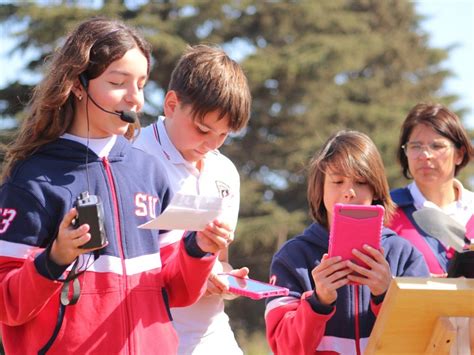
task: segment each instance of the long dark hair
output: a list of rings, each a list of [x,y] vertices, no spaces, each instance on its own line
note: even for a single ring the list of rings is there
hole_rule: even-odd
[[[75,111],[75,102],[72,89],[81,73],[85,73],[89,79],[93,79],[101,75],[111,63],[123,57],[128,50],[135,48],[139,48],[146,58],[148,63],[147,74],[150,70],[150,45],[140,36],[136,30],[119,21],[98,17],[82,22],[67,37],[63,46],[56,51],[50,59],[48,68],[41,83],[36,86],[29,104],[28,116],[23,120],[17,137],[8,147],[5,157],[5,163],[2,175],[2,181],[9,175],[14,164],[32,154],[40,147],[56,139],[67,131],[72,123]],[[129,126],[125,136],[130,139],[134,136],[134,132],[139,128],[139,121]]]

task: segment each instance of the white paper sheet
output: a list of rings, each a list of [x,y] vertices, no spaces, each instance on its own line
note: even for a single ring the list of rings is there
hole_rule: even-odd
[[[148,229],[158,229],[171,230],[175,229],[193,231],[199,231],[204,229],[206,225],[218,217],[226,207],[226,199],[217,197],[212,197],[187,195],[176,193],[171,202],[163,213],[156,218],[139,226],[139,228]]]

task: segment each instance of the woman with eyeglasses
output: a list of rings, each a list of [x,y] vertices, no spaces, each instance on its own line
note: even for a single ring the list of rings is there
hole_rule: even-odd
[[[413,107],[402,125],[397,156],[402,168],[403,174],[407,179],[414,179],[405,187],[391,191],[392,198],[398,206],[396,215],[392,220],[390,227],[400,235],[412,242],[423,254],[427,263],[432,276],[445,276],[452,256],[454,252],[437,239],[429,235],[416,225],[412,215],[416,210],[426,207],[439,209],[463,225],[467,224],[474,212],[474,193],[464,188],[460,181],[455,178],[461,169],[467,165],[474,155],[474,149],[466,131],[457,115],[452,112],[441,104],[427,104],[421,103]]]

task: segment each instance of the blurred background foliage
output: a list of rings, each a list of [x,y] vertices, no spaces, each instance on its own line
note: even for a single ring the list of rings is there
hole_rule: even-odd
[[[230,248],[231,262],[235,267],[249,266],[253,278],[268,280],[269,265],[273,254],[283,242],[300,232],[309,222],[306,198],[306,164],[330,134],[340,129],[354,129],[367,133],[375,142],[383,156],[390,185],[396,187],[406,184],[395,158],[400,125],[408,111],[418,102],[436,101],[450,106],[459,99],[454,95],[440,94],[443,83],[453,74],[441,66],[449,54],[448,49],[429,47],[427,34],[421,28],[422,18],[417,14],[413,2],[402,0],[261,1],[235,0],[174,0],[32,1],[0,2],[0,24],[9,30],[8,37],[16,42],[10,56],[21,54],[24,65],[16,78],[0,89],[0,118],[12,122],[21,122],[33,86],[41,79],[46,57],[61,44],[66,34],[79,22],[92,16],[103,16],[120,19],[140,29],[153,47],[153,68],[146,89],[146,102],[142,122],[145,126],[162,113],[162,100],[174,65],[187,44],[209,43],[219,45],[241,64],[247,74],[253,97],[251,120],[245,130],[228,138],[221,150],[234,161],[240,171],[242,185],[240,218],[235,241]],[[264,302],[241,298],[227,303],[227,310],[238,339],[246,354],[264,354],[269,352],[264,336]],[[0,131],[0,142],[14,140],[15,124]],[[472,163],[460,178],[468,187],[473,175]]]

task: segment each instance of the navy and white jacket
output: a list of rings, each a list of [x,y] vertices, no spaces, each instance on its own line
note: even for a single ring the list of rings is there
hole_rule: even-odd
[[[334,306],[321,305],[314,292],[315,286],[310,272],[319,264],[322,257],[328,250],[328,230],[318,224],[313,223],[300,235],[286,242],[274,256],[271,265],[271,278],[276,284],[290,289],[290,295],[267,299],[265,315],[267,338],[274,353],[279,354],[360,354],[365,347],[384,296],[374,297],[367,286],[355,285],[346,285],[337,290],[338,296]],[[384,228],[381,242],[393,276],[414,276],[425,277],[429,275],[427,267],[421,254],[408,242],[389,229]]]
[[[74,141],[59,139],[42,147],[30,157],[18,163],[7,180],[0,188],[0,313],[1,331],[6,352],[10,354],[35,354],[50,339],[58,317],[59,293],[62,283],[57,280],[64,270],[45,258],[45,249],[57,235],[60,222],[79,194],[84,191],[100,196],[104,207],[106,236],[109,244],[100,251],[100,257],[93,263],[94,258],[87,255],[82,256],[83,262],[92,264],[80,277],[81,295],[77,304],[66,308],[63,324],[48,354],[65,353],[119,353],[142,354],[160,352],[164,354],[176,353],[177,337],[170,321],[169,307],[184,306],[193,303],[205,290],[205,284],[216,256],[205,256],[197,246],[194,234],[183,240],[177,256],[165,265],[161,264],[158,231],[139,229],[139,225],[148,221],[162,212],[168,203],[169,193],[167,177],[157,161],[151,156],[135,148],[123,137],[118,138],[108,157],[102,159],[89,150],[86,170],[86,147]]]

